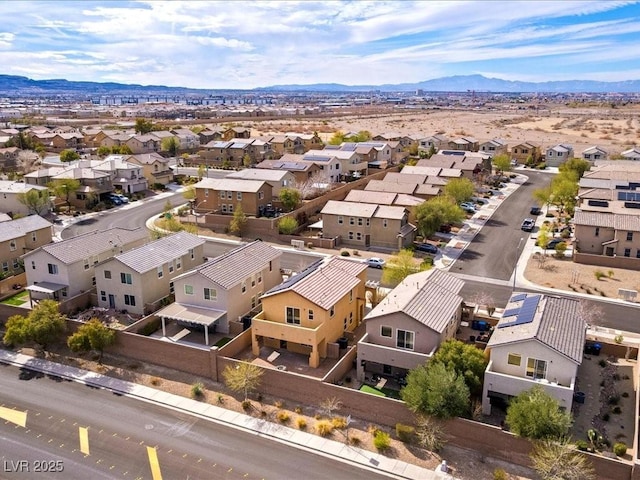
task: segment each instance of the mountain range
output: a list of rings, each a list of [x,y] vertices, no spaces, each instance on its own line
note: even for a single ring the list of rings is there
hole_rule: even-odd
[[[488,78],[481,75],[465,75],[444,77],[415,83],[372,85],[347,85],[332,83],[324,83],[304,85],[299,84],[277,85],[241,91],[268,92],[299,92],[350,93],[378,91],[383,92],[408,92],[420,90],[427,92],[464,92],[468,91],[483,92],[526,93],[635,93],[640,92],[640,80],[630,80],[614,82],[603,82],[587,80],[578,80],[535,82],[512,81],[495,78]],[[0,75],[0,96],[33,96],[55,94],[84,95],[88,96],[97,95],[168,94],[216,94],[229,89],[196,89],[180,87],[170,87],[159,85],[147,85],[91,82],[87,81],[69,81],[64,79],[34,80],[22,76]]]

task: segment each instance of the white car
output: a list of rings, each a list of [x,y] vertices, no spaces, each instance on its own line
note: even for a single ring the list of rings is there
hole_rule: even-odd
[[[371,257],[364,262],[370,267],[381,269],[385,266],[385,260],[377,257]]]
[[[120,194],[116,194],[114,195],[118,197],[122,201],[120,202],[124,204],[129,203],[129,198],[124,195]]]

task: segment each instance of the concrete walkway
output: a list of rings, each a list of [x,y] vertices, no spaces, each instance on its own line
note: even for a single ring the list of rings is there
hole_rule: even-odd
[[[263,436],[295,448],[301,448],[310,452],[327,457],[397,479],[436,480],[454,480],[449,474],[429,470],[366,450],[247,415],[152,388],[85,370],[18,353],[0,349],[0,362],[57,376],[81,383],[101,388],[152,403],[244,431]]]

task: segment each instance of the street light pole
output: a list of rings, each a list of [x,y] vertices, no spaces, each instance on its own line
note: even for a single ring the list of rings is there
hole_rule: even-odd
[[[520,247],[525,237],[521,237],[518,244],[516,251],[516,255],[514,267],[513,280],[512,293],[515,291],[517,274],[517,266],[519,258],[519,253]]]

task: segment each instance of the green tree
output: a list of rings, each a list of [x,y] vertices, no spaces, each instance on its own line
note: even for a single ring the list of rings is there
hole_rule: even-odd
[[[542,205],[546,206],[547,214],[549,210],[549,207],[551,203],[553,195],[553,191],[551,185],[538,189],[534,190],[533,195],[536,200]]]
[[[571,413],[561,410],[558,401],[545,392],[541,386],[536,385],[532,389],[524,391],[511,400],[507,410],[506,421],[511,431],[519,436],[534,439],[560,439],[566,436],[572,423]]]
[[[162,139],[161,146],[162,151],[168,152],[170,156],[175,157],[180,147],[180,141],[176,137],[172,136],[170,137],[166,137]]]
[[[345,141],[345,137],[343,132],[341,131],[336,131],[333,136],[329,139],[328,144],[331,145],[340,145]]]
[[[230,223],[229,230],[232,233],[240,236],[242,235],[242,231],[247,222],[247,218],[244,212],[240,203],[238,203],[234,211],[232,219]]]
[[[426,263],[418,263],[414,257],[413,251],[407,249],[403,249],[396,254],[390,257],[383,269],[382,280],[384,282],[393,285],[397,285],[405,278],[411,274],[426,270],[430,268]]]
[[[455,178],[448,181],[443,190],[444,195],[451,197],[457,203],[461,203],[469,200],[473,195],[475,188],[472,181],[467,178]]]
[[[559,166],[559,170],[562,175],[566,172],[570,172],[577,177],[576,180],[579,180],[583,176],[585,172],[590,170],[591,166],[590,162],[586,160],[579,158],[573,158],[568,160],[564,163]]]
[[[345,137],[343,141],[356,142],[365,142],[371,140],[372,136],[370,132],[366,130],[361,130],[356,134],[349,137]]]
[[[126,144],[123,144],[119,145],[114,145],[112,148],[112,153],[114,154],[129,155],[133,154],[133,153],[130,147]]]
[[[66,329],[66,317],[59,312],[58,303],[49,299],[40,301],[26,317],[19,315],[15,315],[9,318],[6,324],[3,342],[8,345],[21,345],[30,342],[36,343],[42,350],[46,350],[47,346],[54,342],[63,334]]]
[[[458,340],[452,339],[442,343],[430,362],[431,364],[440,363],[444,365],[447,369],[455,371],[457,375],[463,378],[471,394],[478,396],[482,394],[482,387],[485,370],[488,362],[483,351],[470,344],[467,344]]]
[[[301,194],[299,190],[292,188],[282,188],[279,194],[279,198],[285,210],[290,211],[294,210],[300,204],[301,198]]]
[[[252,158],[247,152],[242,158],[242,162],[244,167],[247,168],[251,166],[253,162],[252,163]]]
[[[550,230],[549,224],[541,224],[536,241],[536,245],[543,249],[546,255],[546,249],[552,237]]]
[[[417,227],[419,234],[425,237],[429,237],[435,233],[441,225],[460,222],[464,217],[464,213],[451,197],[445,196],[437,196],[422,203],[415,208],[415,214]]]
[[[592,465],[587,457],[574,449],[566,438],[560,441],[546,440],[536,442],[530,455],[534,468],[542,480],[595,480],[596,476]]]
[[[98,318],[91,318],[88,322],[79,327],[77,331],[67,339],[67,344],[70,349],[75,352],[88,351],[93,350],[99,352],[98,364],[100,364],[102,359],[104,350],[115,342],[116,336],[115,331],[107,327]]]
[[[75,150],[71,149],[65,149],[60,152],[60,161],[63,162],[71,162],[79,159],[81,157],[80,156]]]
[[[198,166],[197,174],[198,178],[198,180],[203,180],[201,179],[205,176],[206,170],[206,166],[202,164]]]
[[[401,397],[410,409],[416,413],[425,414],[440,418],[450,418],[467,414],[469,410],[469,390],[462,377],[458,376],[452,369],[448,369],[441,363],[433,364],[429,363],[411,370],[406,377],[407,384],[400,392]]]
[[[196,191],[193,185],[188,185],[185,189],[182,194],[185,199],[191,202],[193,202],[196,198]]]
[[[135,124],[134,128],[136,133],[143,135],[153,131],[154,127],[153,123],[149,120],[142,118],[136,118]]]
[[[244,396],[244,400],[247,401],[250,393],[258,389],[262,379],[263,369],[254,364],[242,362],[235,366],[229,365],[226,366],[223,372],[223,377],[228,388],[235,392],[241,392]]]
[[[110,147],[106,146],[103,145],[103,146],[98,147],[97,151],[97,155],[100,157],[104,157],[108,156],[111,152],[112,151]]]
[[[511,171],[511,162],[509,156],[505,154],[501,154],[496,156],[491,160],[494,166],[498,172],[507,172]]]
[[[50,206],[49,190],[44,191],[33,189],[27,191],[17,193],[17,200],[28,208],[29,214],[43,215],[47,212]]]
[[[62,178],[58,179],[55,179],[48,184],[49,190],[58,198],[62,200],[66,203],[68,211],[70,208],[70,199],[80,187],[81,184],[79,180],[72,178]]]
[[[290,235],[294,233],[297,229],[299,225],[296,219],[290,216],[283,216],[278,222],[278,230],[280,234],[286,235]]]
[[[577,181],[564,175],[559,175],[553,179],[551,183],[552,195],[552,204],[556,205],[559,209],[560,213],[564,212],[565,209],[572,210],[575,205],[575,198],[578,192],[578,185]]]

